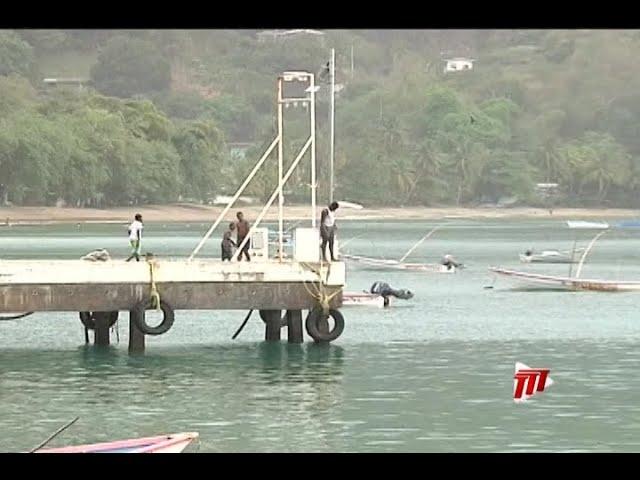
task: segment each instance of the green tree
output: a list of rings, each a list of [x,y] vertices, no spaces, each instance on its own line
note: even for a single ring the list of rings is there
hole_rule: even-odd
[[[64,164],[68,144],[67,139],[62,137],[62,127],[33,112],[24,111],[3,120],[0,126],[0,176],[7,187],[8,199],[15,203],[36,204],[47,204],[52,187],[58,183]]]
[[[8,76],[0,76],[0,116],[6,116],[19,110],[36,107],[37,102],[37,96],[36,92],[31,85],[28,80],[18,75],[13,74]]]
[[[182,194],[188,197],[194,197],[204,200],[225,181],[220,175],[224,161],[224,152],[226,148],[221,131],[212,122],[190,122],[179,128],[172,138],[172,142],[180,157],[180,167],[183,189]]]
[[[23,40],[13,31],[0,31],[0,75],[8,75],[14,73],[27,77],[33,75],[34,61],[34,57],[33,48],[27,42]]]
[[[181,189],[179,170],[180,158],[172,145],[157,141],[148,142],[132,137],[127,143],[126,155],[128,160],[135,168],[133,199],[135,203],[156,203],[163,204],[175,202]]]
[[[34,47],[36,50],[44,52],[53,52],[62,50],[68,45],[69,38],[66,32],[62,30],[54,30],[26,29],[19,31],[19,35],[30,45]]]
[[[118,36],[110,39],[98,57],[97,62],[91,70],[91,76],[97,89],[108,95],[122,97],[168,89],[171,81],[171,70],[170,65],[157,48],[152,43],[145,40],[123,36]]]

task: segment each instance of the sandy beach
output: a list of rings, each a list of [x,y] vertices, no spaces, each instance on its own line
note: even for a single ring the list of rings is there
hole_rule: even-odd
[[[0,208],[0,225],[40,224],[59,223],[92,223],[127,222],[139,211],[146,222],[213,222],[222,211],[224,207],[189,204],[166,205],[104,209],[43,207],[8,207]],[[547,209],[531,208],[466,208],[450,207],[436,208],[416,207],[394,208],[365,208],[360,210],[345,208],[339,209],[339,218],[347,220],[405,220],[456,219],[543,218],[576,219],[635,218],[639,216],[637,210],[627,209],[592,209],[562,208],[554,209],[552,215]],[[285,219],[290,220],[309,218],[310,206],[286,206],[285,211]],[[248,206],[244,205],[232,209],[227,216],[231,220],[237,210],[242,210],[248,218],[256,218],[263,206]],[[277,220],[277,207],[273,206],[266,215],[267,220]],[[318,207],[318,216],[322,207]]]

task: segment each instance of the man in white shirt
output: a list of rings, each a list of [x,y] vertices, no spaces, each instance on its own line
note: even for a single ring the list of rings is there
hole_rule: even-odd
[[[134,258],[138,261],[140,261],[141,239],[143,227],[142,218],[141,214],[138,213],[128,229],[129,236],[129,240],[132,248],[132,253],[130,257],[126,260],[128,262]]]
[[[329,207],[322,210],[320,226],[320,232],[322,240],[321,248],[323,260],[326,261],[326,247],[328,242],[331,259],[331,261],[337,261],[334,257],[333,249],[335,232],[336,227],[335,224],[335,212],[340,205],[336,202],[332,202]]]

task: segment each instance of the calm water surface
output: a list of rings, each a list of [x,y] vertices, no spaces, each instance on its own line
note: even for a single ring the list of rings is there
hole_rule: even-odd
[[[396,302],[391,309],[345,306],[346,332],[331,346],[264,344],[262,322],[255,316],[235,342],[230,339],[246,313],[178,311],[175,326],[166,335],[148,338],[144,356],[127,356],[128,315],[123,313],[110,347],[102,350],[84,346],[84,333],[76,314],[37,314],[19,321],[0,321],[0,452],[30,449],[76,415],[81,420],[50,444],[56,446],[183,431],[200,431],[200,441],[192,450],[216,452],[248,451],[267,452],[322,451],[373,452],[430,451],[640,451],[639,294],[528,292],[510,290],[509,285],[488,275],[487,266],[498,265],[559,274],[567,273],[568,265],[519,265],[517,254],[529,247],[571,249],[575,235],[559,219],[539,221],[485,221],[451,220],[413,253],[414,261],[437,261],[445,253],[452,253],[469,267],[454,276],[348,268],[348,290],[363,290],[379,279],[416,292],[413,300]],[[107,248],[116,258],[129,255],[123,224],[0,228],[0,260],[14,258],[75,258],[95,248]],[[341,222],[339,234],[351,253],[398,258],[436,224],[432,222]],[[584,268],[582,277],[640,279],[640,232],[610,232],[599,241]],[[143,248],[161,256],[188,256],[208,224],[147,224]],[[525,404],[514,404],[512,397],[514,361],[551,369],[554,386]],[[202,253],[218,256],[219,240],[215,237]],[[591,235],[579,234],[583,246]]]

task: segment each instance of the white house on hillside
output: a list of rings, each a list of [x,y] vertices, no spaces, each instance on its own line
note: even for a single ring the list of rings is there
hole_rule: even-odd
[[[444,71],[445,73],[461,71],[469,70],[473,70],[473,65],[474,59],[462,58],[458,58],[454,58],[445,60],[446,64]]]
[[[294,38],[304,36],[318,37],[322,37],[325,35],[322,31],[310,29],[294,29],[290,30],[267,30],[260,32],[256,34],[259,41],[264,41],[268,39],[274,40],[279,39]]]

